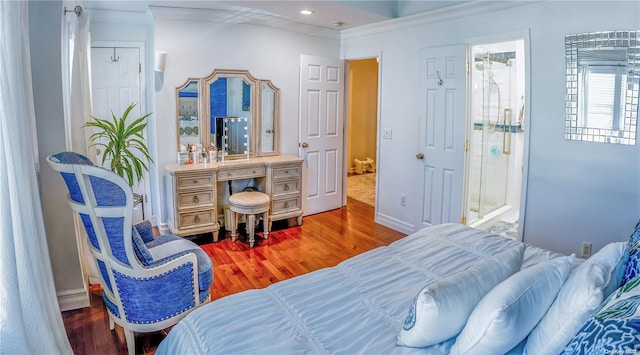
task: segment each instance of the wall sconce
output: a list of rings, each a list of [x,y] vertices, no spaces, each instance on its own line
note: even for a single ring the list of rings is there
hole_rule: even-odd
[[[165,51],[157,51],[155,54],[154,67],[154,71],[159,72],[164,72],[166,67],[166,60],[167,52]]]

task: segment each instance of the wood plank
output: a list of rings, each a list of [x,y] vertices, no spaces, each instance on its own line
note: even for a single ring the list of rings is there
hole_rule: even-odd
[[[256,246],[250,249],[244,237],[233,243],[229,235],[220,234],[220,240],[216,243],[201,245],[211,257],[214,265],[214,280],[211,291],[211,299],[215,300],[232,294],[255,288],[263,288],[273,283],[323,268],[334,266],[346,259],[377,247],[385,245],[402,238],[404,234],[378,224],[373,221],[373,207],[349,198],[347,207],[304,217],[302,226],[288,228],[285,220],[275,224],[267,240],[262,239],[262,232],[256,239]],[[123,329],[116,325],[115,331],[109,330],[109,321],[99,288],[93,287],[91,291],[91,307],[77,310],[62,312],[65,328],[75,354],[128,354]],[[167,330],[154,333],[136,334],[136,354],[153,354],[157,346],[166,334]]]

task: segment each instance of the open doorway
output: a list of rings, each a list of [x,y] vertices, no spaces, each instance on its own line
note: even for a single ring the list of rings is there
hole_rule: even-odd
[[[506,41],[470,46],[470,116],[469,129],[466,220],[468,225],[518,240],[518,235],[522,189],[525,135],[526,130],[524,117],[525,99],[525,65],[524,40]]]
[[[375,207],[376,176],[377,162],[378,74],[378,58],[369,58],[368,59],[350,60],[348,64],[348,91],[346,96],[347,104],[347,137],[346,141],[347,173],[347,197],[354,199],[369,205]]]

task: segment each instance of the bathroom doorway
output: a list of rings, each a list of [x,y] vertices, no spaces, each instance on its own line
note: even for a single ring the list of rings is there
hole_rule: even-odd
[[[377,139],[378,101],[378,58],[368,58],[348,61],[347,91],[346,95],[347,105],[347,120],[346,155],[347,165],[347,197],[357,200],[371,206],[375,207],[377,159]]]
[[[521,236],[519,232],[525,144],[525,133],[528,128],[525,124],[525,46],[524,39],[474,45],[470,45],[469,106],[469,124],[468,131],[466,224],[478,228],[518,240]]]

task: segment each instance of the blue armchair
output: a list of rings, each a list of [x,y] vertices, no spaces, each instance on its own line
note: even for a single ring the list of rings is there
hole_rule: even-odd
[[[188,240],[168,234],[154,238],[150,224],[147,220],[132,226],[133,204],[133,193],[126,181],[112,171],[96,166],[85,156],[70,151],[48,156],[47,161],[53,170],[60,172],[69,190],[68,201],[74,211],[78,213],[87,233],[90,249],[99,270],[103,298],[110,318],[110,328],[114,330],[114,322],[123,327],[129,354],[135,354],[135,332],[153,332],[172,326],[194,309],[210,300],[210,289],[213,279],[213,267],[210,258],[200,247]]]

